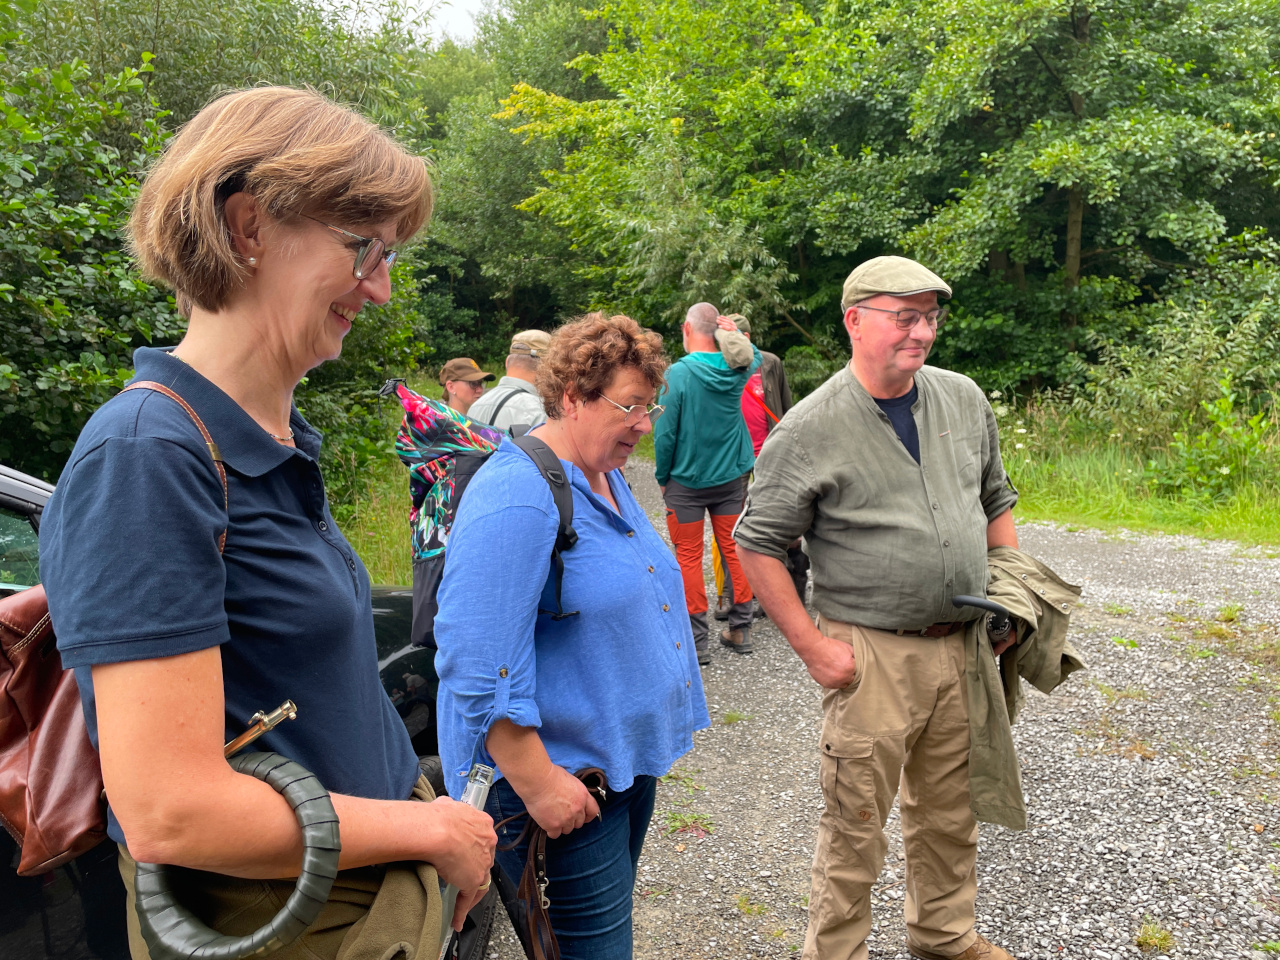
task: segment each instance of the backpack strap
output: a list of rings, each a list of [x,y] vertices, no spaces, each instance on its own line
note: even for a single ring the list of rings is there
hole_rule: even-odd
[[[518,394],[524,392],[518,388],[509,387],[507,393],[496,405],[491,415],[491,419],[490,423],[496,425],[497,418],[500,412],[506,404]]]
[[[535,464],[550,488],[559,516],[559,525],[551,556],[555,580],[556,611],[539,611],[539,613],[549,613],[555,621],[578,615],[579,611],[564,611],[561,601],[561,592],[564,568],[562,553],[575,545],[579,538],[573,528],[573,512],[572,491],[561,462],[549,445],[536,437],[525,435],[512,438],[512,442],[524,452]]]
[[[229,503],[226,473],[219,450],[202,420],[192,407],[170,387],[154,381],[138,381],[124,387],[119,393],[137,389],[151,390],[162,394],[177,403],[187,414],[201,433],[219,476],[224,496],[224,508],[229,513]],[[219,554],[224,550],[227,531],[225,527],[218,540]]]

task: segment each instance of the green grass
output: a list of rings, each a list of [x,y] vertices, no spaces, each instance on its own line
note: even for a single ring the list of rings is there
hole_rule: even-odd
[[[342,531],[366,566],[373,584],[408,585],[412,583],[412,566],[410,554],[409,501],[408,471],[397,459],[372,466],[362,495],[351,507],[351,513],[341,524]]]
[[[1136,946],[1144,952],[1156,952],[1167,953],[1173,949],[1175,941],[1171,932],[1149,917],[1147,917],[1135,937],[1134,941]]]
[[[699,813],[689,813],[678,811],[667,811],[663,817],[665,824],[662,834],[664,837],[679,833],[688,833],[700,838],[714,832],[714,824],[709,816]]]
[[[1142,458],[1118,446],[1073,447],[1051,456],[1039,455],[1019,460],[1018,455],[1005,450],[1006,467],[1021,495],[1015,512],[1020,519],[1050,520],[1064,525],[1093,527],[1108,530],[1121,528],[1237,540],[1247,544],[1280,543],[1280,489],[1271,482],[1250,484],[1226,501],[1206,501],[1158,496],[1144,483]]]

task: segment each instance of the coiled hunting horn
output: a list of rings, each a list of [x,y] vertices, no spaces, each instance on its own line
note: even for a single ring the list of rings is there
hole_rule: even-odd
[[[256,752],[232,758],[234,754],[285,719],[296,718],[296,706],[288,700],[270,714],[256,713],[247,731],[224,746],[224,754],[235,771],[258,778],[276,789],[289,803],[302,830],[304,848],[302,870],[287,901],[273,919],[253,933],[239,937],[224,935],[207,926],[175,898],[166,865],[136,863],[135,904],[143,938],[152,960],[240,960],[267,955],[294,941],[317,919],[328,898],[337,872],[341,846],[338,818],[329,794],[314,775],[297,763],[272,752]]]

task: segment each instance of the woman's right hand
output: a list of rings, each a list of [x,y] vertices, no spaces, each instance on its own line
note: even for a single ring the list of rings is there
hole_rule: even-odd
[[[585,823],[599,816],[599,806],[583,782],[560,766],[551,765],[549,771],[536,789],[520,795],[530,816],[553,839],[581,827]]]
[[[433,818],[433,828],[440,839],[430,860],[443,880],[465,891],[475,890],[487,884],[497,841],[492,818],[483,811],[446,797],[439,797],[426,806]]]

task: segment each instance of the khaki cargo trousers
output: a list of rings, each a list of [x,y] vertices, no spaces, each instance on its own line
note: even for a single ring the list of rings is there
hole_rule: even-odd
[[[821,815],[813,865],[804,960],[867,960],[871,915],[870,892],[881,871],[887,848],[883,827],[901,783],[900,811],[906,859],[905,916],[909,945],[947,956],[963,953],[977,938],[974,932],[978,827],[970,809],[968,720],[965,694],[963,630],[941,638],[903,636],[819,617],[817,625],[824,635],[852,644],[858,671],[849,688],[825,691],[820,771],[825,808]]]

